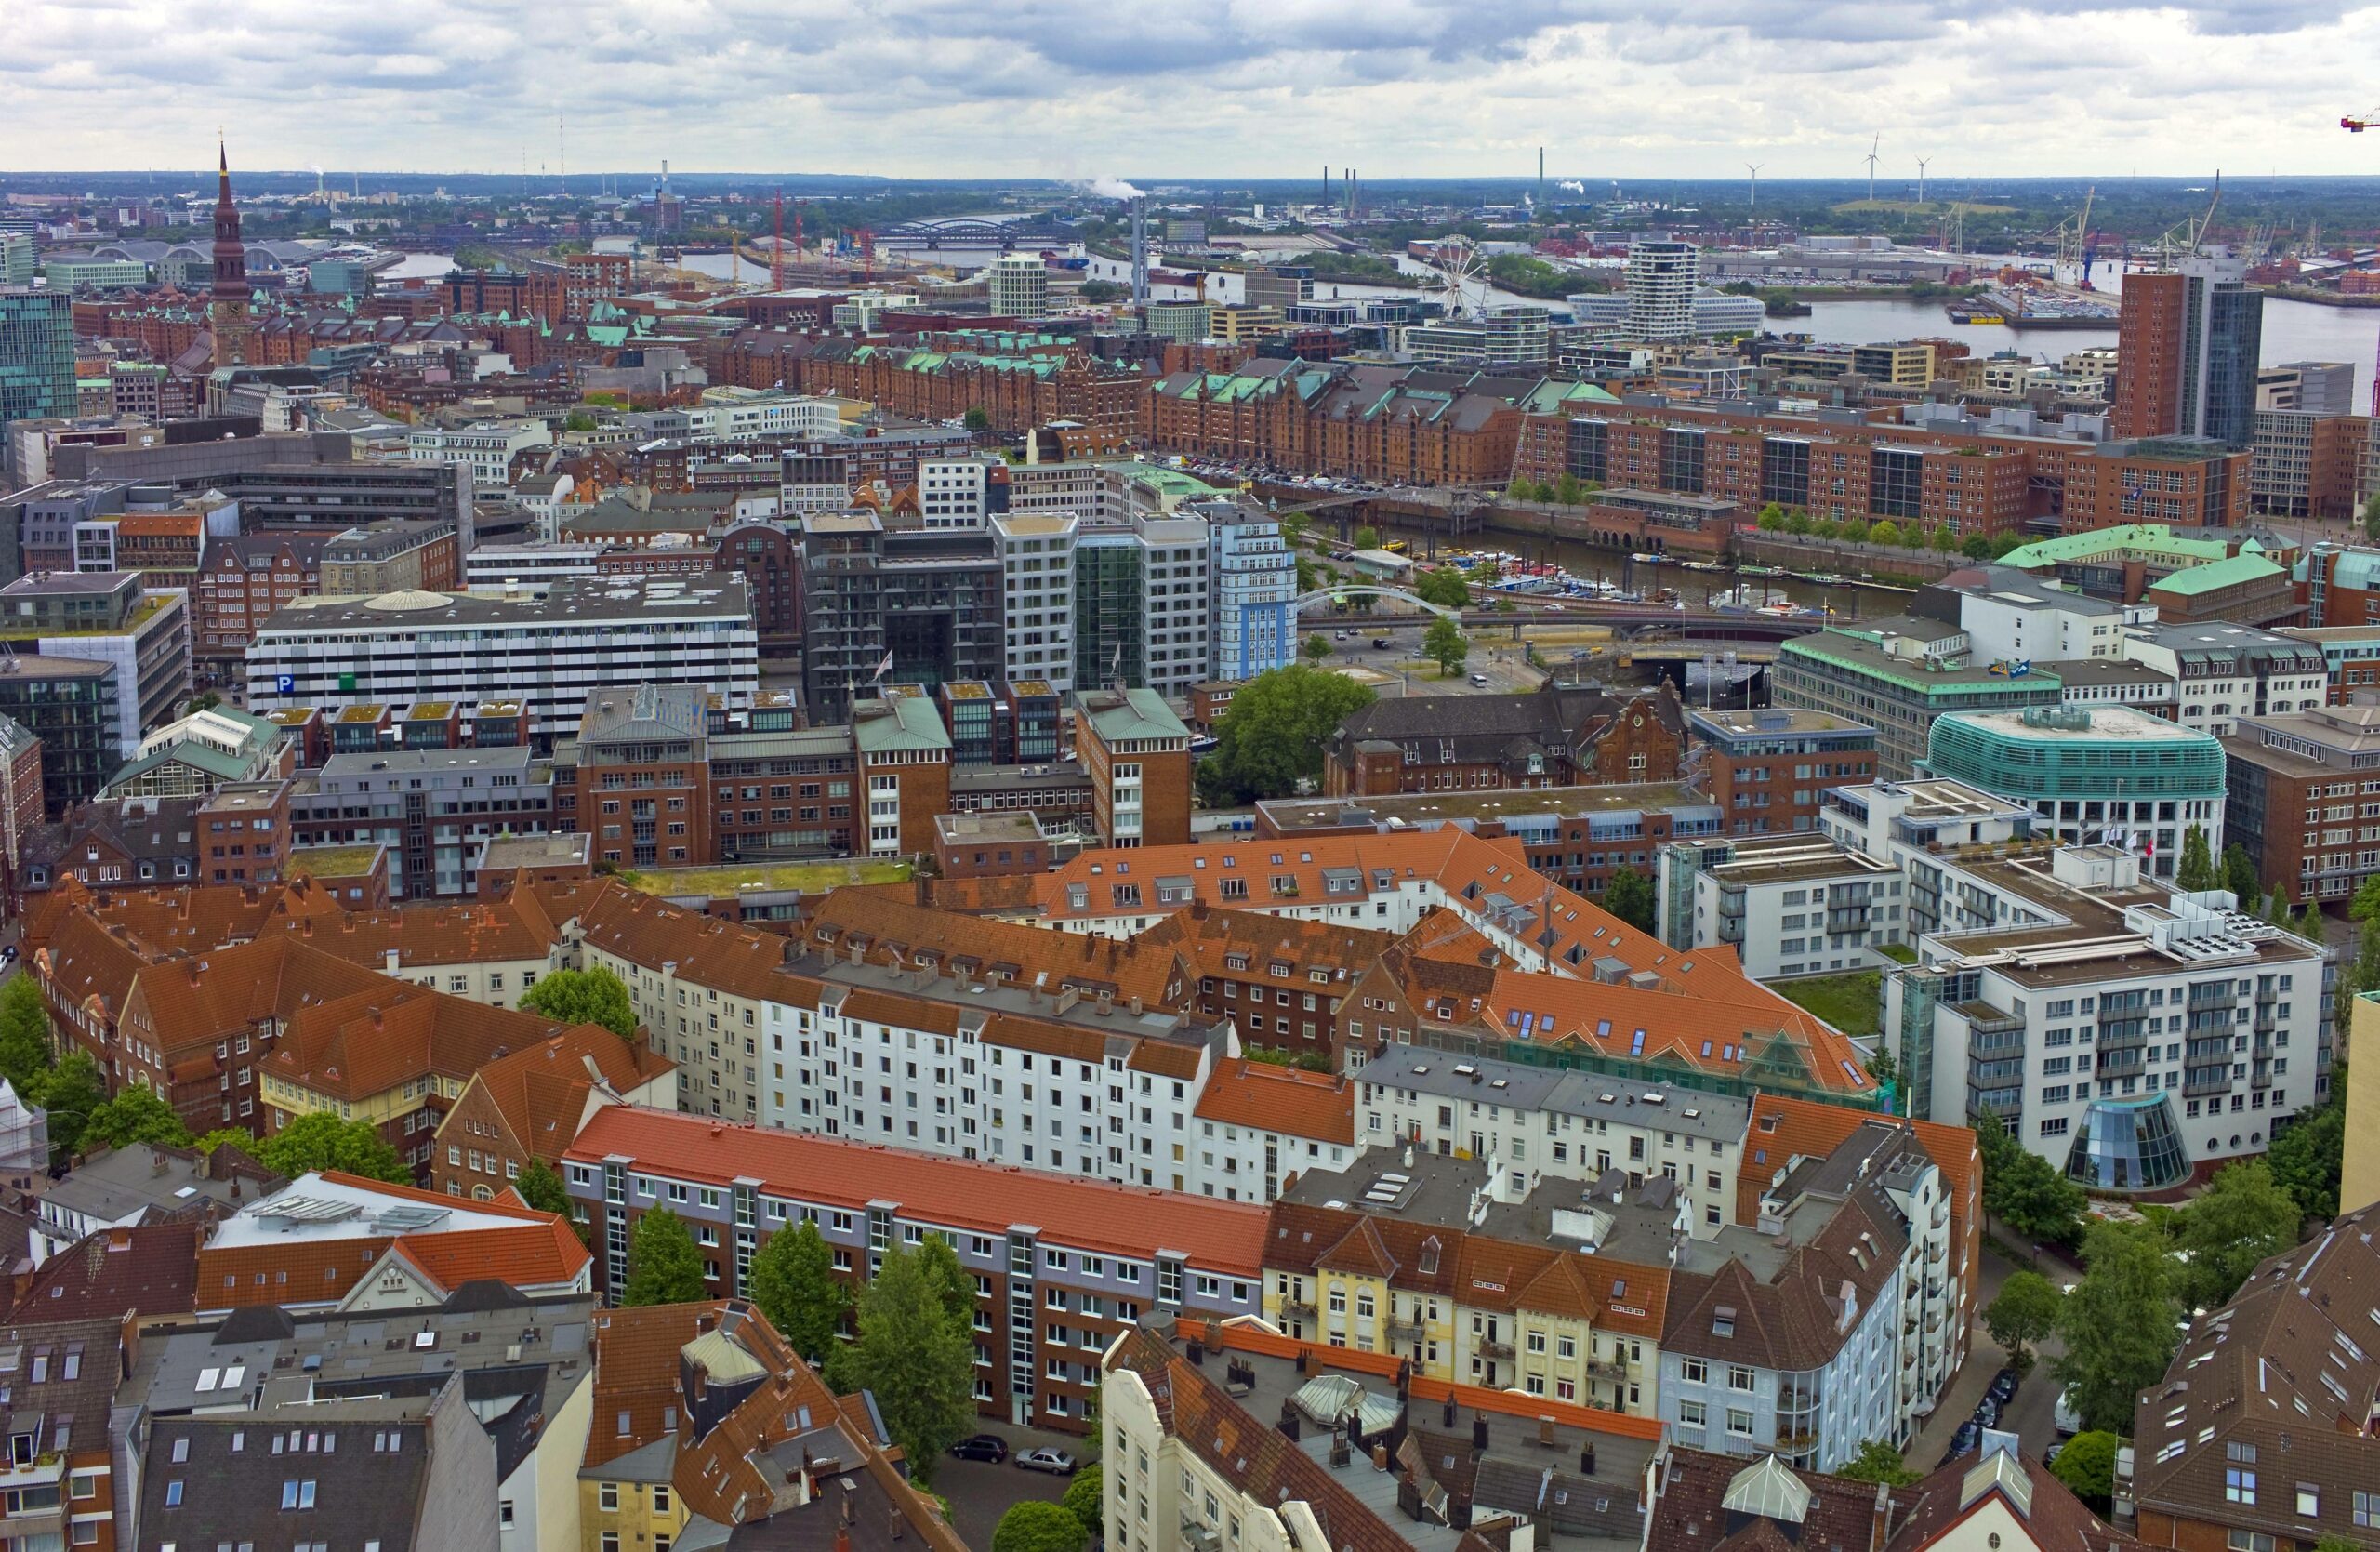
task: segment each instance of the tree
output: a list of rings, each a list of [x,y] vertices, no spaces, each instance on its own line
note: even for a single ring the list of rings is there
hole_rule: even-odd
[[[1541,501],[1547,498],[1547,489],[1524,477],[1515,476],[1507,487],[1507,497],[1514,501],[1526,503]]]
[[[1961,552],[1967,558],[1980,562],[1990,560],[1992,553],[1992,541],[1984,535],[1970,535],[1960,546]]]
[[[949,1445],[972,1430],[975,1411],[972,1395],[974,1347],[972,1332],[953,1322],[938,1291],[916,1253],[899,1245],[886,1252],[876,1275],[857,1297],[855,1340],[835,1349],[829,1377],[839,1392],[863,1388],[872,1391],[889,1434],[904,1448],[915,1474],[927,1479]],[[1053,1504],[1044,1505],[1079,1539],[1081,1526]]]
[[[1797,507],[1786,518],[1784,526],[1787,533],[1797,537],[1809,535],[1812,525],[1811,521],[1806,512]]]
[[[1871,1078],[1880,1089],[1889,1087],[1897,1091],[1899,1076],[1897,1061],[1888,1039],[1880,1036],[1867,1057],[1865,1064]]]
[[[2337,1214],[2342,1167],[2345,1118],[2343,1099],[2346,1090],[2343,1069],[2334,1067],[2331,1097],[2320,1109],[2303,1113],[2273,1135],[2265,1161],[2276,1183],[2293,1198],[2302,1214],[2328,1219]]]
[[[1988,1180],[1986,1203],[2002,1223],[2027,1239],[2070,1245],[2080,1235],[2089,1200],[2082,1188],[2039,1155],[2019,1146],[2008,1169],[2002,1174],[1996,1203]]]
[[[702,1255],[684,1222],[669,1207],[657,1206],[648,1210],[638,1219],[629,1248],[628,1279],[619,1302],[625,1307],[687,1303],[708,1297]]]
[[[1984,1172],[1983,1200],[1987,1212],[2024,1238],[2070,1243],[2079,1236],[2087,1199],[2082,1188],[2007,1133],[1996,1116],[1987,1109],[1975,1127]]]
[[[1358,527],[1354,534],[1354,547],[1358,550],[1374,550],[1379,548],[1382,542],[1380,531],[1376,526],[1367,524]]]
[[[1903,547],[1913,550],[1922,548],[1926,541],[1924,530],[1918,522],[1912,521],[1900,529],[1898,541]]]
[[[1310,661],[1318,665],[1329,657],[1332,649],[1330,642],[1319,632],[1309,635],[1302,645],[1302,654]]]
[[[805,1359],[822,1363],[836,1346],[851,1302],[849,1289],[834,1275],[832,1251],[813,1221],[781,1227],[753,1255],[749,1277],[752,1300],[789,1345]]]
[[[2111,1502],[2114,1469],[2121,1440],[2116,1433],[2104,1430],[2091,1430],[2075,1435],[2067,1444],[2051,1468],[2052,1474],[2085,1503],[2101,1508]]]
[[[1459,609],[1467,606],[1471,601],[1469,584],[1460,573],[1450,568],[1431,568],[1421,571],[1416,577],[1413,591],[1424,601],[1440,606]]]
[[[560,1175],[540,1159],[532,1158],[523,1164],[511,1185],[523,1202],[532,1209],[554,1214],[567,1221],[575,1221],[579,1213],[569,1197]]]
[[[2000,1293],[1983,1312],[1984,1321],[1994,1341],[2003,1347],[2019,1372],[2030,1368],[2031,1356],[2028,1348],[2054,1331],[2060,1300],[2058,1290],[2040,1274],[2030,1270],[2013,1271],[2003,1284]]]
[[[80,1149],[84,1130],[91,1114],[104,1105],[106,1097],[99,1069],[92,1056],[78,1048],[67,1053],[55,1067],[38,1077],[30,1102],[39,1104],[47,1113],[49,1140],[54,1161],[69,1158]]]
[[[1775,502],[1769,502],[1761,509],[1756,520],[1756,525],[1760,531],[1773,533],[1784,530],[1786,521],[1784,511],[1780,505]]]
[[[1633,867],[1621,866],[1613,872],[1605,889],[1602,902],[1606,909],[1627,923],[1647,933],[1654,931],[1657,907],[1656,892],[1650,879]]]
[[[594,415],[585,410],[573,410],[565,416],[563,425],[565,432],[586,433],[598,430],[599,423]]]
[[[2352,897],[2347,911],[2348,919],[2360,922],[2369,921],[2380,915],[2380,873],[2364,880]],[[2227,848],[2227,864],[2230,851],[2237,849],[2244,853],[2244,848],[2237,847],[2236,842],[2234,847]]]
[[[244,1128],[224,1127],[209,1131],[195,1137],[190,1146],[204,1156],[210,1156],[219,1147],[228,1145],[253,1158],[258,1145],[255,1136]]]
[[[1567,506],[1576,506],[1583,503],[1585,494],[1582,486],[1576,475],[1565,471],[1554,484],[1553,499],[1559,504]]]
[[[1239,686],[1216,727],[1218,748],[1196,767],[1200,794],[1211,806],[1234,806],[1259,798],[1287,796],[1296,791],[1300,781],[1320,776],[1326,744],[1346,719],[1377,698],[1373,691],[1347,677],[1298,664],[1265,671]]]
[[[521,998],[518,1006],[564,1025],[595,1024],[607,1028],[626,1041],[634,1035],[636,1020],[625,984],[611,970],[600,968],[583,971],[568,969],[546,972]]]
[[[1841,526],[1833,520],[1820,519],[1813,522],[1811,531],[1814,537],[1831,541],[1840,537]]]
[[[2180,1213],[2176,1246],[2189,1254],[2175,1279],[2179,1294],[2191,1307],[2214,1308],[2228,1301],[2258,1264],[2296,1245],[2304,1214],[2295,1198],[2277,1184],[2265,1160],[2252,1159],[2228,1164],[2216,1174],[2207,1190]]]
[[[1900,543],[1900,531],[1897,524],[1888,519],[1876,522],[1870,528],[1868,537],[1870,543],[1881,547],[1893,547]]]
[[[1884,1439],[1866,1440],[1850,1459],[1836,1467],[1831,1475],[1845,1479],[1898,1487],[1911,1486],[1922,1479],[1922,1474],[1907,1467],[1900,1453]]]
[[[992,423],[988,411],[984,406],[976,405],[969,408],[962,417],[962,423],[967,431],[972,433],[980,433],[989,429]]]
[[[101,1147],[121,1148],[139,1142],[178,1147],[187,1147],[192,1137],[171,1106],[148,1086],[133,1083],[91,1109],[80,1141],[85,1151]]]
[[[976,1311],[976,1296],[973,1279],[961,1266],[950,1242],[938,1234],[927,1234],[917,1252],[922,1274],[935,1291],[950,1321],[962,1331],[972,1332]]]
[[[2262,893],[2261,882],[2253,860],[2242,845],[2235,842],[2227,846],[2222,857],[2222,876],[2221,886],[2233,894],[2241,910],[2252,910]],[[2380,882],[2380,875],[2366,882]]]
[[[252,1151],[258,1161],[276,1174],[291,1179],[317,1171],[336,1171],[397,1184],[412,1184],[413,1173],[370,1121],[344,1121],[330,1111],[314,1111],[299,1117],[265,1137]]]
[[[1871,539],[1871,526],[1866,518],[1855,516],[1844,520],[1841,526],[1841,536],[1844,540],[1854,543],[1867,543]]]
[[[5,1077],[22,1097],[33,1103],[33,1091],[47,1076],[51,1064],[49,1026],[38,986],[31,975],[19,974],[0,988],[0,1077]]]
[[[1437,663],[1443,676],[1449,676],[1461,670],[1469,654],[1470,642],[1454,619],[1440,617],[1434,619],[1424,635],[1421,645],[1424,657]]]
[[[183,715],[191,715],[218,707],[221,704],[221,696],[212,691],[206,691],[194,696],[184,705]]]
[[[1012,1505],[998,1520],[992,1538],[991,1552],[1081,1552],[1090,1536],[1081,1520],[1064,1506],[1045,1500],[1026,1500]]]
[[[1953,554],[1959,552],[1960,543],[1958,537],[1947,524],[1936,528],[1931,535],[1930,541],[1933,550],[1942,554]]]
[[[2376,493],[2366,500],[2363,510],[2363,523],[2368,537],[2380,541],[2380,493]]]
[[[2061,1302],[2056,1328],[2066,1350],[2051,1361],[2052,1373],[2069,1392],[2086,1427],[2117,1431],[2129,1430],[2137,1395],[2162,1377],[2176,1345],[2178,1308],[2170,1286],[2170,1259],[2161,1235],[2148,1226],[2104,1222],[2092,1227],[2082,1244],[2085,1274]]]
[[[1068,1484],[1060,1501],[1062,1506],[1080,1522],[1088,1536],[1099,1536],[1104,1527],[1104,1469],[1096,1465],[1080,1469]]]
[[[2268,901],[2264,914],[2267,921],[2274,925],[2287,928],[2293,924],[2294,917],[2285,884],[2276,886]]]
[[[2186,892],[2211,890],[2217,886],[2209,840],[2203,828],[2194,823],[2186,829],[2181,858],[2175,876],[2176,888]]]

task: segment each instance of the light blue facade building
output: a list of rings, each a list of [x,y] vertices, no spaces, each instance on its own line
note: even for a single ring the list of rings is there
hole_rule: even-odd
[[[1210,524],[1211,678],[1226,682],[1241,682],[1291,662],[1297,655],[1297,564],[1276,519],[1254,508],[1221,501],[1198,504],[1194,510]]]

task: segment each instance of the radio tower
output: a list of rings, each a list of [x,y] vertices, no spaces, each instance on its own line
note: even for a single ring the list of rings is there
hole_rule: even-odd
[[[774,195],[774,243],[773,250],[771,272],[772,291],[783,292],[784,287],[784,204],[781,186]]]

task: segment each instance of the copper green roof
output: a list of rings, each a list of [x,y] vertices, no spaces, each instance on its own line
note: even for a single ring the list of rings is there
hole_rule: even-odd
[[[2283,568],[2260,555],[2244,554],[2178,571],[2153,584],[2154,590],[2184,596],[2189,596],[2280,576]]]

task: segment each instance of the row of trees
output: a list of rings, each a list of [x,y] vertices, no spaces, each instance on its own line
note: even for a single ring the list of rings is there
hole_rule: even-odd
[[[1507,498],[1515,502],[1548,503],[1567,506],[1586,505],[1587,498],[1605,488],[1599,481],[1581,481],[1567,471],[1553,482],[1535,482],[1524,477],[1516,477],[1510,482],[1505,492]]]
[[[1789,510],[1771,502],[1758,515],[1755,525],[1764,532],[1914,550],[1930,550],[1941,554],[1960,554],[1977,561],[1993,560],[2018,547],[2024,540],[2015,535],[1969,535],[1963,538],[1945,525],[1929,527],[1914,522],[1904,524],[1888,519],[1872,522],[1859,516],[1840,521],[1813,517],[1800,506]]]

